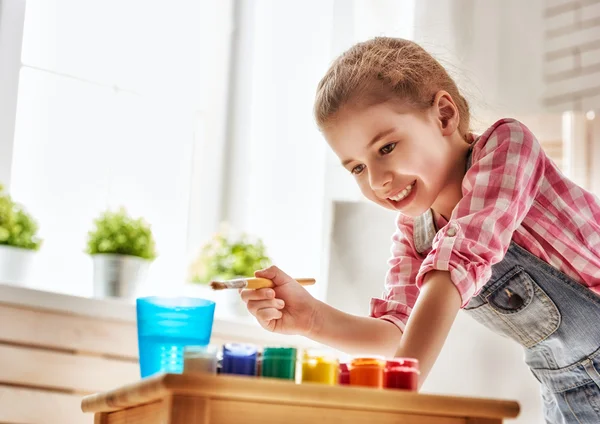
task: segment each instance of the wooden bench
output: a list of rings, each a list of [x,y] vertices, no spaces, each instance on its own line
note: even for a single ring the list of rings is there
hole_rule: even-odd
[[[32,309],[0,303],[0,386],[0,423],[24,423],[65,424],[93,423],[93,419],[81,413],[80,404],[82,395],[93,393],[135,381],[139,379],[139,367],[137,361],[137,344],[135,323],[113,321],[44,310]]]
[[[0,285],[0,423],[83,424],[93,424],[93,416],[81,412],[81,400],[82,396],[107,390],[140,380],[134,305],[105,300],[82,298]],[[213,329],[211,342],[217,344],[232,341],[258,343],[257,334],[232,334],[232,329],[223,323],[217,323]],[[110,318],[111,313],[98,314],[105,309],[119,310],[124,319]],[[65,310],[65,305],[71,306],[72,311]]]

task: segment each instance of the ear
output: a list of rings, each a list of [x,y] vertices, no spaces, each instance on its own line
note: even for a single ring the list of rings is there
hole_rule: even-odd
[[[448,92],[442,90],[436,93],[432,107],[442,135],[447,136],[451,135],[458,130],[460,119],[459,111],[451,96]]]

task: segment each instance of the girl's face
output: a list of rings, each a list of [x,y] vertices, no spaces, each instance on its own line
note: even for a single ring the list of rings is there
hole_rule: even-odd
[[[344,166],[355,178],[362,192],[367,198],[384,207],[415,217],[432,208],[439,213],[449,215],[461,196],[461,183],[465,173],[466,157],[469,146],[458,133],[458,112],[450,96],[444,92],[440,92],[429,109],[417,112],[390,102],[378,104],[361,109],[343,108],[324,132],[326,139]]]

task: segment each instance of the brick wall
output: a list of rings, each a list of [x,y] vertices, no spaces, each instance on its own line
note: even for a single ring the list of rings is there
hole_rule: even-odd
[[[543,103],[548,110],[555,111],[571,110],[584,111],[600,108],[600,0],[545,0],[544,21],[544,60],[543,65],[546,87],[543,97]]]

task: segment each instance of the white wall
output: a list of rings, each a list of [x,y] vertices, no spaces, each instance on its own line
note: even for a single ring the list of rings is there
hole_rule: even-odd
[[[550,110],[559,111],[569,110],[586,111],[593,109],[600,110],[600,2],[590,1],[546,0],[544,15],[544,79],[546,87],[543,97],[545,107]]]
[[[417,42],[440,59],[443,65],[447,66],[470,102],[474,115],[491,112],[527,113],[540,111],[543,88],[542,78],[543,24],[542,20],[543,0],[491,0],[487,1],[465,0],[425,0],[416,2],[414,35]]]

